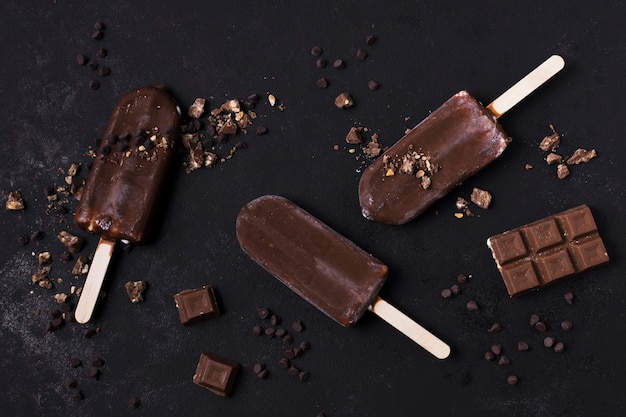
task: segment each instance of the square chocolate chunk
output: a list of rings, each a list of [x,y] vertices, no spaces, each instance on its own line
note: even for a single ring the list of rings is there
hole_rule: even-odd
[[[174,296],[179,315],[180,320],[183,325],[193,324],[203,320],[209,319],[220,315],[213,288],[207,285],[200,288],[184,290]]]
[[[536,289],[608,262],[609,258],[590,209],[586,204],[574,208],[491,237],[486,241],[511,297]]]
[[[233,361],[208,353],[202,353],[199,360],[195,374],[192,379],[194,383],[220,396],[228,396],[231,391],[237,374],[239,369],[239,364]]]

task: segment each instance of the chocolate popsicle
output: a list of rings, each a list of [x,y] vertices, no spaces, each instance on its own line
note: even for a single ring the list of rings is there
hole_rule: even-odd
[[[450,347],[435,336],[380,298],[378,293],[386,279],[388,271],[387,266],[290,201],[282,197],[269,195],[260,197],[246,204],[239,212],[236,224],[237,237],[244,252],[288,287],[341,325],[348,326],[353,324],[369,309],[384,319],[439,359],[449,357]]]
[[[98,233],[101,237],[75,313],[76,320],[80,323],[86,323],[91,317],[116,241],[129,242],[135,244],[144,242],[148,236],[149,228],[174,152],[174,146],[178,136],[180,120],[180,110],[175,101],[161,85],[145,87],[128,92],[117,103],[97,150],[95,159],[75,213],[75,220],[79,227],[94,233]]]
[[[366,169],[359,183],[359,199],[364,217],[386,224],[404,224],[415,218],[440,198],[501,155],[510,140],[498,122],[498,118],[563,68],[565,63],[562,57],[554,55],[547,60],[486,107],[464,90],[456,94],[409,132]]]

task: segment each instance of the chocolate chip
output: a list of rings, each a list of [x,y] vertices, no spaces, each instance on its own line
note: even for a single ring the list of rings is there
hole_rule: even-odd
[[[83,54],[78,54],[76,58],[76,60],[77,64],[82,66],[86,64],[89,61],[87,57]]]
[[[77,381],[73,378],[68,378],[65,380],[65,384],[66,388],[71,389],[75,388],[77,385]]]
[[[510,385],[516,385],[519,381],[518,377],[515,375],[511,375],[507,377],[507,383]]]
[[[74,358],[70,358],[70,365],[72,368],[76,368],[82,365],[82,361],[78,358],[72,357]]]
[[[67,251],[64,251],[61,255],[60,257],[61,261],[65,262],[69,262],[73,257],[71,253]]]
[[[300,350],[304,352],[308,351],[310,348],[310,343],[307,341],[301,341],[299,345]]]
[[[538,321],[534,326],[535,329],[540,332],[545,332],[547,329],[547,325],[542,321]]]
[[[108,50],[105,48],[99,48],[97,52],[97,56],[101,58],[103,58],[107,56],[108,54]]]
[[[78,390],[74,390],[72,394],[72,398],[75,400],[80,400],[84,399],[84,395],[83,395],[82,391]]]
[[[318,46],[315,46],[311,48],[311,55],[315,56],[316,57],[321,56],[323,52],[322,48]]]
[[[287,368],[290,366],[290,362],[288,358],[282,357],[278,362],[279,367],[283,368]]]
[[[452,289],[446,288],[441,291],[441,296],[446,299],[452,298],[453,294],[451,290]]]
[[[270,323],[274,326],[278,325],[281,321],[281,317],[277,315],[273,314],[270,317]]]
[[[495,358],[495,354],[491,351],[486,351],[484,355],[485,360],[489,361],[493,361]]]
[[[377,90],[380,86],[380,85],[377,81],[373,80],[370,80],[368,83],[368,88],[372,91],[373,91]]]
[[[288,371],[289,375],[293,376],[297,376],[300,372],[300,370],[296,367],[293,364],[289,369]]]
[[[478,310],[479,307],[476,301],[472,300],[469,300],[466,305],[466,309],[469,311],[474,311]]]
[[[103,22],[99,21],[94,23],[94,29],[100,31],[104,30],[105,28],[105,24]]]
[[[573,304],[574,296],[574,294],[570,292],[569,292],[565,294],[564,293],[564,298],[567,303],[571,305]]]
[[[337,69],[341,69],[345,68],[345,64],[343,60],[341,59],[335,59],[337,60],[333,61],[333,68]]]
[[[323,89],[327,88],[328,86],[328,82],[325,78],[321,78],[317,80],[316,85],[318,88]]]
[[[290,334],[286,334],[282,339],[283,342],[287,344],[289,344],[293,343],[293,336]]]
[[[519,351],[525,351],[529,350],[530,347],[529,346],[526,342],[522,341],[519,341],[517,345],[518,352]]]
[[[294,321],[291,325],[292,329],[296,332],[301,332],[304,330],[304,326],[302,322],[298,320],[299,321]]]
[[[367,57],[368,55],[366,51],[364,50],[359,48],[357,51],[356,56],[357,60],[362,61],[364,61]]]
[[[455,284],[450,287],[450,289],[453,295],[457,295],[460,294],[461,290],[459,286]]]
[[[564,331],[568,331],[571,330],[573,326],[571,321],[567,320],[565,320],[561,322],[561,327]]]
[[[491,351],[496,355],[500,355],[502,352],[502,346],[499,344],[494,344],[493,346],[492,344]]]
[[[510,364],[510,359],[505,355],[500,356],[500,357],[498,361],[498,365],[506,365]]]
[[[457,277],[457,282],[461,284],[463,284],[467,282],[468,280],[468,276],[464,274],[459,274]]]
[[[539,321],[540,323],[540,317],[536,314],[531,314],[530,319],[529,321],[530,325],[534,327]]]
[[[295,357],[294,350],[292,349],[288,349],[283,352],[284,357],[290,360],[293,360]]]
[[[92,34],[92,39],[96,40],[100,40],[103,39],[104,35],[104,32],[101,30],[95,30]]]
[[[563,343],[561,342],[557,342],[553,348],[556,353],[561,353],[564,351],[565,347]]]
[[[89,371],[88,376],[91,378],[98,380],[100,376],[100,372],[99,369],[95,368],[93,368]]]
[[[543,341],[544,346],[549,348],[553,347],[556,341],[557,340],[553,337],[545,337]]]
[[[260,125],[256,127],[256,134],[260,136],[266,134],[268,131],[267,127],[263,126],[264,125]]]
[[[501,331],[503,327],[502,326],[501,324],[496,322],[497,323],[493,323],[488,330],[489,333],[493,333]]]
[[[307,372],[305,371],[301,371],[298,373],[298,377],[300,381],[304,382],[308,380],[310,376],[311,375]]]
[[[87,67],[92,71],[96,71],[94,70],[98,69],[98,63],[97,63],[94,61],[90,61],[87,63]]]
[[[377,39],[375,36],[371,35],[367,35],[365,39],[366,44],[369,46],[373,45],[376,41]]]
[[[135,409],[139,407],[141,403],[139,398],[137,397],[132,397],[128,402],[128,407],[131,408]]]
[[[272,338],[274,337],[275,333],[275,328],[269,327],[271,328],[266,328],[264,331],[265,335],[270,336]]]
[[[327,61],[323,58],[319,58],[316,62],[316,66],[321,69],[326,67],[327,65]]]
[[[111,71],[109,67],[103,65],[103,66],[100,67],[99,74],[100,75],[104,77],[110,75]]]
[[[258,374],[265,369],[265,367],[264,365],[260,363],[256,363],[253,367],[253,372],[256,374]]]
[[[20,235],[17,240],[19,245],[25,245],[29,243],[30,239],[27,235]]]
[[[94,367],[98,368],[103,366],[104,365],[104,361],[102,359],[98,358],[94,358],[91,363],[93,367]]]
[[[100,83],[96,80],[90,80],[88,84],[90,89],[95,90],[96,90],[100,87]]]
[[[253,335],[258,336],[264,333],[264,331],[262,327],[257,325],[252,328]]]
[[[286,330],[282,328],[277,328],[275,332],[275,336],[281,338],[285,336],[286,332]]]

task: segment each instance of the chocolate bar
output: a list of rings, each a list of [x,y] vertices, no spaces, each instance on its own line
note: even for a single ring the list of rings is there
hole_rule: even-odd
[[[197,385],[202,387],[220,396],[228,396],[232,390],[235,379],[239,369],[239,364],[231,360],[227,359],[208,353],[202,353],[199,360],[196,371],[193,377],[193,382]]]
[[[184,325],[194,324],[200,321],[215,317],[220,314],[212,286],[204,286],[200,288],[185,290],[173,296],[179,313],[180,322]]]
[[[607,263],[609,258],[590,209],[586,204],[571,209],[491,237],[486,241],[506,286],[508,293],[512,297],[543,287],[573,275]]]

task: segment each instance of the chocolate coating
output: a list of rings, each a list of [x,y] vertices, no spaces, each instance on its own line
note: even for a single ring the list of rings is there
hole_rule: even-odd
[[[403,224],[409,222],[458,185],[497,158],[507,146],[509,139],[493,115],[466,91],[461,91],[452,97],[403,137],[365,170],[359,184],[359,198],[363,215],[369,219],[388,224]],[[415,175],[400,173],[390,176],[385,175],[385,156],[400,157],[413,150],[419,151],[429,156],[431,162],[439,167],[438,171],[432,175],[432,185],[425,190]]]
[[[180,115],[176,102],[161,85],[144,87],[130,92],[123,96],[116,105],[103,136],[95,159],[75,214],[75,221],[82,228],[113,240],[123,239],[133,243],[142,243],[148,235],[150,222],[155,210],[174,152],[173,148],[178,135],[180,120]],[[120,139],[130,137],[130,144]]]
[[[590,209],[586,204],[574,208],[491,237],[487,241],[510,296],[516,296],[542,287],[608,262],[609,258]]]
[[[343,326],[350,326],[358,320],[373,302],[386,279],[388,268],[378,260],[330,228],[290,201],[280,196],[262,196],[246,204],[239,212],[236,229],[239,242],[243,250],[255,261],[296,293]]]

